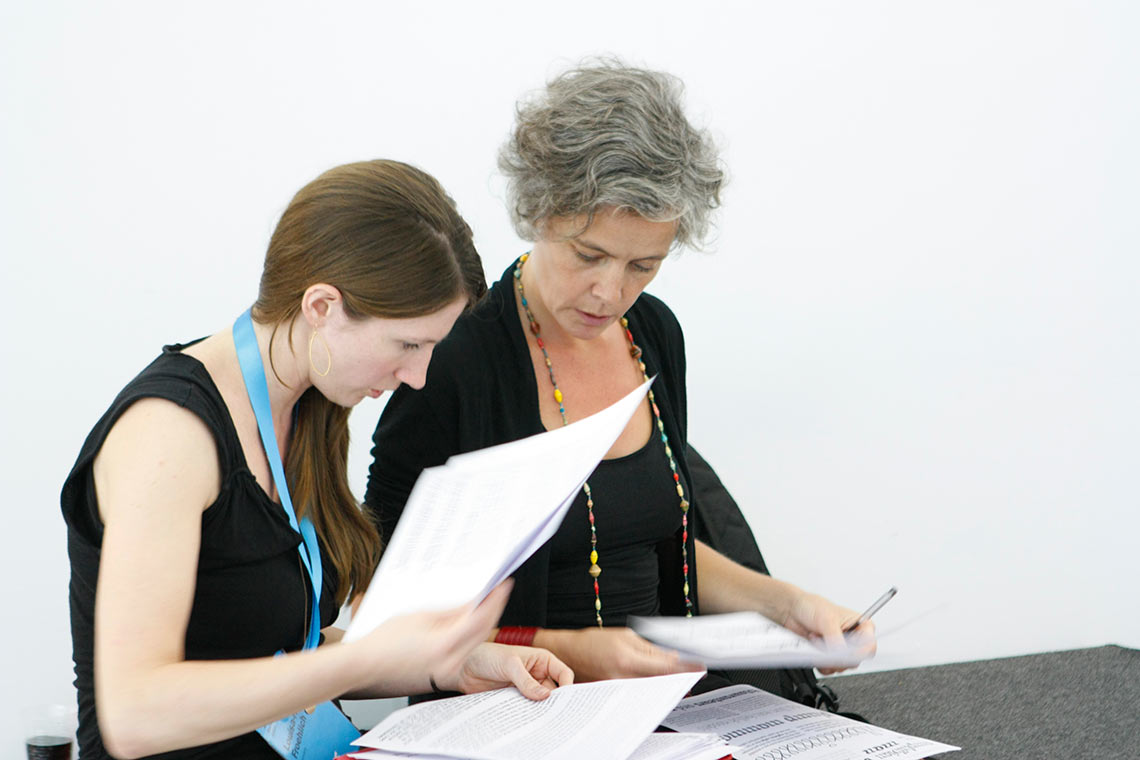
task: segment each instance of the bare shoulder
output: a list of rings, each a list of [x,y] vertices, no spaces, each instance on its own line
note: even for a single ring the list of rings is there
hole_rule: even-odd
[[[152,513],[156,500],[169,509],[204,511],[216,499],[220,489],[220,471],[215,440],[205,422],[194,413],[168,400],[147,397],[132,404],[113,425],[94,462],[94,477],[101,518],[105,524],[122,515],[142,509]]]

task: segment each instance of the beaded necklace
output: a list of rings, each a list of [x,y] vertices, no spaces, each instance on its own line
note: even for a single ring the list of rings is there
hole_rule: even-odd
[[[683,577],[683,592],[687,617],[692,617],[693,605],[690,597],[688,556],[687,552],[689,503],[686,499],[677,466],[652,389],[648,390],[648,398],[655,420],[657,429],[664,446],[679,499],[683,528],[681,550]],[[513,274],[523,309],[528,320],[530,330],[534,335],[538,346],[543,355],[553,389],[553,397],[558,406],[563,426],[569,425],[564,405],[564,398],[555,378],[552,362],[542,339],[540,326],[529,307],[522,282],[522,268],[530,254],[523,254],[517,261]],[[603,627],[601,608],[599,577],[601,573],[597,548],[597,536],[592,495],[589,482],[583,484],[590,529],[590,564],[587,572],[592,577],[595,596],[595,611],[597,626]],[[620,321],[630,347],[630,354],[638,366],[644,380],[649,380],[641,349],[635,342],[626,317],[622,316]]]

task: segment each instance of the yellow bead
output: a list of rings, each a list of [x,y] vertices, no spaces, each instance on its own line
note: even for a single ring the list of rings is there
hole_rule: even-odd
[[[524,263],[528,260],[529,256],[529,253],[525,253],[520,256],[520,262]]]
[[[689,584],[687,582],[684,584],[683,591],[686,596],[690,593],[690,591]]]
[[[600,599],[596,599],[595,602],[595,607],[596,611],[600,611],[601,607],[601,604]]]
[[[592,550],[590,554],[590,562],[596,564],[598,560],[598,554],[596,550]]]
[[[554,397],[556,401],[561,404],[563,400],[563,393],[558,389],[554,389]]]
[[[679,484],[677,484],[676,489],[679,497],[684,497],[684,492],[683,487]]]

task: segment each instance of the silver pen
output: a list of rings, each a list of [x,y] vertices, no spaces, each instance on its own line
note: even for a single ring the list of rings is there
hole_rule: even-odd
[[[844,628],[842,632],[846,634],[851,632],[867,621],[897,593],[898,589],[892,586],[865,611],[859,617],[855,622]]]

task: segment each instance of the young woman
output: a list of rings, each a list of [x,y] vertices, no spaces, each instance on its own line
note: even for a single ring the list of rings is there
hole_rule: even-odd
[[[572,679],[569,669],[545,651],[482,644],[501,612],[509,590],[501,587],[476,607],[398,617],[348,645],[330,625],[350,591],[366,586],[378,556],[378,534],[347,488],[348,408],[402,384],[420,388],[434,347],[486,288],[470,230],[436,180],[415,168],[394,161],[371,161],[333,168],[302,189],[284,212],[269,245],[257,300],[230,328],[189,344],[169,346],[122,391],[89,436],[62,491],[72,570],[70,594],[82,758],[120,757],[273,758],[279,755],[258,728],[341,695],[384,696],[448,689],[472,691],[514,684],[533,699]]]

